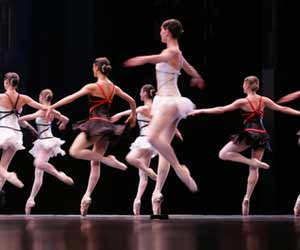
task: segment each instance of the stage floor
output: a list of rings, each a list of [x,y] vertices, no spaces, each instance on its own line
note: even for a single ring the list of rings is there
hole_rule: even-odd
[[[99,215],[89,215],[84,218],[77,215],[34,215],[30,216],[18,215],[0,215],[0,249],[11,250],[53,250],[112,250],[116,249],[121,250],[134,249],[141,250],[209,250],[214,249],[225,250],[279,250],[300,249],[300,219],[290,215],[252,216],[244,217],[240,216],[198,215],[171,215],[165,220],[151,220],[149,216]]]

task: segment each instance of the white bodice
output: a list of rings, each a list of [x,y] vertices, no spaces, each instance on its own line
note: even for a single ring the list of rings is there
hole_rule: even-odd
[[[49,138],[53,137],[53,136],[51,128],[51,122],[49,122],[43,118],[41,117],[37,117],[35,120],[40,140],[41,139],[45,138]]]

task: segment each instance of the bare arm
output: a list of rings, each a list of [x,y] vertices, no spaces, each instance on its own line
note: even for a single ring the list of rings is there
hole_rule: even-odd
[[[197,109],[188,114],[193,116],[199,114],[224,114],[222,113],[233,111],[241,108],[246,102],[247,101],[243,98],[241,99],[239,99],[230,104],[225,106],[221,106],[212,108],[202,109]]]
[[[264,97],[264,102],[266,107],[275,111],[277,111],[291,115],[300,115],[300,111],[284,106],[279,105],[274,102],[270,99],[266,97]]]
[[[38,117],[41,116],[42,116],[43,111],[41,110],[39,110],[35,112],[34,113],[22,116],[19,118],[19,122],[33,120]]]
[[[45,110],[47,109],[47,106],[39,103],[34,100],[30,97],[26,95],[22,95],[22,96],[24,103],[36,109],[40,109]]]
[[[280,98],[280,99],[276,102],[280,104],[289,102],[299,98],[300,100],[300,91],[296,91],[296,92],[291,93],[284,96]]]
[[[134,99],[129,95],[123,91],[118,87],[116,85],[116,90],[115,94],[129,103],[131,111],[129,117],[126,122],[129,122],[131,127],[134,127],[136,122],[136,103]]]
[[[191,86],[194,87],[200,87],[198,88],[203,89],[205,87],[205,83],[202,77],[194,67],[184,58],[183,61],[183,70],[184,70],[186,74],[190,75],[192,77],[191,82]]]
[[[123,63],[123,66],[127,67],[131,67],[138,66],[148,63],[155,64],[161,62],[167,62],[171,59],[172,59],[176,52],[170,49],[164,49],[160,54],[143,56],[139,56],[131,58],[127,60]]]
[[[60,126],[58,128],[61,130],[65,129],[67,124],[68,124],[69,120],[69,118],[67,116],[63,115],[58,111],[56,110],[52,110],[52,112],[54,116],[54,118],[58,120],[58,123],[56,123]]]
[[[175,135],[182,141],[183,141],[183,137],[181,133],[177,127],[175,130]]]
[[[19,119],[19,123],[22,128],[26,128],[27,129],[36,137],[37,137],[38,133],[36,129],[28,122],[24,120],[22,122],[22,120],[20,121]]]
[[[63,98],[57,102],[51,105],[51,108],[54,109],[59,107],[70,103],[81,97],[86,95],[90,93],[91,89],[90,85],[87,85],[83,87],[83,88],[76,92]]]
[[[127,110],[117,113],[111,117],[111,121],[114,122],[118,121],[120,119],[125,116],[129,116],[130,115],[132,111],[130,110]],[[136,108],[136,113],[138,113],[142,111],[142,107],[141,106]]]

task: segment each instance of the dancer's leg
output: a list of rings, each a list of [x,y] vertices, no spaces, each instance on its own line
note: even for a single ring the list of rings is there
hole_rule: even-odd
[[[249,148],[249,146],[242,143],[238,144],[236,144],[231,141],[230,141],[220,150],[219,154],[219,158],[223,160],[233,161],[246,164],[253,167],[258,168],[268,169],[269,165],[268,164],[261,161],[254,157],[250,159],[246,157],[239,153]]]
[[[247,215],[249,214],[250,200],[255,187],[258,181],[259,177],[259,169],[255,167],[249,166],[249,173],[247,182],[247,186],[246,193],[243,200],[242,207],[242,213],[243,215]],[[258,149],[252,151],[252,157],[257,159],[261,161],[262,158],[264,153],[264,149]]]
[[[148,140],[156,149],[171,165],[175,171],[177,175],[192,192],[196,192],[198,190],[197,186],[195,182],[190,175],[189,171],[186,166],[180,164],[173,149],[171,145],[171,141],[166,139],[164,135],[168,135],[173,138],[178,121],[177,116],[178,118],[178,112],[176,106],[169,106],[168,105],[160,110],[161,114],[157,115],[155,114],[152,118],[149,125],[148,129]]]
[[[127,170],[127,166],[123,163],[117,160],[114,156],[110,155],[109,156],[105,156],[89,149],[87,148],[91,146],[92,146],[95,142],[87,140],[86,134],[82,132],[75,138],[75,139],[69,151],[70,155],[75,158],[84,160],[88,160],[99,161],[107,165],[108,166],[123,170]]]
[[[7,171],[8,167],[16,152],[17,151],[13,148],[9,147],[7,149],[3,149],[2,152],[0,163],[0,189],[1,191],[3,187],[6,181],[6,180],[12,184],[20,188],[22,188],[24,185],[18,178],[16,174],[16,173]]]
[[[48,173],[52,175],[58,179],[66,184],[71,185],[75,184],[74,183],[71,177],[67,176],[65,173],[61,171],[57,171],[57,170],[53,165],[48,162],[49,160],[49,151],[42,149],[40,149],[34,161],[34,166],[39,169]]]
[[[151,167],[150,169],[149,166],[152,152],[146,149],[133,149],[127,154],[126,159],[128,163],[138,168],[146,173],[151,179],[156,180],[157,175],[156,174]]]
[[[44,171],[38,168],[35,168],[35,175],[34,182],[32,188],[31,193],[26,203],[25,210],[25,214],[28,215],[31,213],[31,209],[35,206],[35,198],[39,191],[43,183],[43,177]]]
[[[90,173],[87,188],[85,193],[81,201],[80,210],[81,215],[84,216],[87,214],[89,206],[90,206],[91,202],[91,197],[92,193],[96,186],[99,180],[100,176],[100,161],[91,161],[90,164]],[[104,155],[106,151],[108,144],[107,140],[103,142],[99,141],[93,146],[93,151],[102,155]]]

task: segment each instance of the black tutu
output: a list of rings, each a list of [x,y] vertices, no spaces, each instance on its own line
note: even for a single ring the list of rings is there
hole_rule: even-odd
[[[272,152],[271,147],[269,142],[270,138],[270,137],[268,133],[267,132],[261,133],[262,132],[247,131],[243,130],[238,133],[230,136],[230,140],[237,144],[240,143],[244,143],[247,145],[248,145],[254,149],[263,148],[267,149]]]

